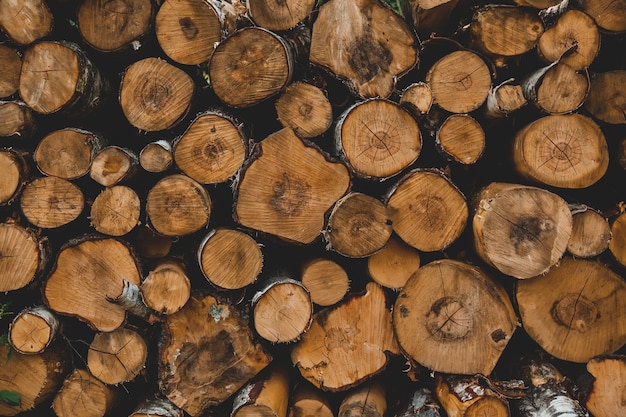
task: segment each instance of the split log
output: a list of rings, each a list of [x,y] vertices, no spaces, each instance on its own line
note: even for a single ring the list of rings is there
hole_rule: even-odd
[[[611,238],[611,229],[608,221],[600,212],[585,205],[575,205],[571,207],[573,222],[572,231],[567,245],[567,249],[574,257],[589,258],[599,255],[608,249]]]
[[[410,113],[400,106],[393,102],[381,99],[372,99],[362,102],[358,102],[344,111],[336,122],[334,134],[334,140],[338,153],[351,170],[355,176],[368,179],[383,180],[397,174],[414,162],[420,154],[422,143],[421,134],[417,123]]]
[[[530,9],[516,6],[504,5],[488,5],[476,11],[473,16],[469,28],[471,39],[471,43],[475,49],[490,57],[498,67],[506,66],[509,59],[524,54],[534,48],[544,32],[544,25],[538,14]]]
[[[436,146],[444,156],[453,161],[466,165],[476,163],[483,154],[485,146],[485,133],[481,125],[472,117],[466,114],[453,114],[443,121],[436,134]]]
[[[238,309],[209,295],[193,294],[189,301],[182,310],[166,317],[163,326],[163,341],[159,349],[159,386],[162,393],[173,403],[184,410],[192,416],[199,416],[204,409],[221,403],[233,394],[269,364],[272,359],[262,346],[254,342],[250,328]]]
[[[278,275],[272,277],[252,298],[251,303],[254,329],[264,339],[274,343],[288,343],[298,340],[309,328],[312,321],[313,307],[309,293],[305,286],[300,282],[283,276]]]
[[[111,301],[122,294],[124,280],[126,280],[136,285],[140,283],[140,275],[136,261],[129,246],[113,238],[92,238],[67,242],[66,246],[60,250],[52,271],[44,285],[43,290],[46,304],[53,310],[59,313],[76,316],[99,331],[113,331],[122,325],[126,316],[126,310]]]
[[[437,170],[417,169],[412,171],[399,180],[388,192],[386,199],[391,216],[394,231],[405,242],[416,249],[427,252],[443,250],[453,243],[460,235],[465,227],[468,217],[468,207],[464,196],[452,182],[441,172]]]
[[[147,34],[151,28],[153,17],[153,3],[149,0],[128,0],[117,3],[104,2],[99,0],[86,0],[77,7],[77,22],[80,33],[84,41],[92,47],[102,52],[112,52],[132,48],[136,50],[140,45],[139,40]]]
[[[494,417],[507,417],[510,415],[508,403],[503,399],[499,397],[497,393],[488,388],[484,387],[475,376],[445,375],[437,374],[435,377],[436,393],[438,399],[445,410],[448,417],[481,417],[485,416]]]
[[[101,233],[112,236],[122,236],[130,233],[132,229],[140,223],[139,221],[141,205],[140,198],[134,190],[128,187],[122,186],[113,186],[102,191],[93,202],[90,213],[90,219],[91,223],[96,230]]]
[[[143,337],[137,332],[127,328],[119,328],[111,332],[97,332],[90,344],[87,356],[87,366],[90,374],[107,385],[117,385],[121,383],[132,381],[145,367],[148,355],[148,346]]]
[[[395,417],[442,417],[441,405],[436,401],[430,389],[426,388],[419,388],[414,391],[407,402],[398,413],[395,414]]]
[[[173,152],[174,162],[186,175],[202,184],[210,184],[221,183],[234,176],[242,166],[248,154],[248,139],[242,128],[242,124],[236,122],[232,117],[216,111],[207,111],[197,116],[186,130],[173,144]]]
[[[23,214],[30,223],[38,227],[47,229],[60,227],[73,221],[79,217],[83,210],[85,202],[83,193],[79,187],[67,180],[55,177],[41,177],[33,180],[25,185],[22,191],[20,201],[20,207]]]
[[[116,146],[108,146],[103,148],[95,155],[91,164],[89,173],[91,178],[99,184],[106,187],[111,187],[128,180],[134,176],[137,170],[138,162],[138,158],[132,150]]]
[[[312,12],[316,4],[315,0],[288,0],[284,1],[278,0],[248,0],[247,3],[249,17],[259,26],[274,31],[288,30],[292,28],[309,16]]]
[[[433,101],[432,91],[426,82],[418,82],[410,85],[403,90],[400,97],[399,104],[408,109],[414,117],[419,117],[426,114],[430,111]]]
[[[273,417],[286,417],[287,413],[290,387],[289,384],[290,381],[288,369],[279,365],[274,367],[242,388],[234,398],[232,408],[231,417],[250,417],[254,416]]]
[[[29,139],[33,137],[37,129],[38,125],[34,118],[32,110],[22,102],[16,101],[0,101],[0,137],[17,137],[25,139]]]
[[[392,234],[392,223],[388,209],[381,201],[371,196],[361,193],[351,192],[338,200],[331,212],[323,235],[328,244],[326,249],[333,250],[346,257],[357,258],[367,257],[377,252],[383,248]]]
[[[202,240],[197,251],[197,258],[202,272],[207,281],[219,288],[229,290],[240,289],[252,284],[257,280],[263,265],[263,254],[259,244],[249,235],[240,230],[221,228],[210,232]]]
[[[491,373],[516,328],[517,318],[505,289],[490,278],[479,268],[453,260],[438,260],[421,267],[409,279],[398,296],[393,309],[393,325],[395,334],[401,349],[408,358],[436,372],[463,374],[481,373],[487,376]]]
[[[152,142],[143,147],[139,155],[139,162],[141,166],[145,171],[153,173],[159,173],[168,170],[171,166],[173,161],[172,148],[171,144],[167,141],[163,140]]]
[[[34,111],[45,115],[60,112],[73,117],[79,117],[91,113],[97,109],[107,96],[109,87],[108,82],[83,50],[77,44],[63,41],[42,41],[33,45],[24,52],[19,85],[20,95],[24,102]]]
[[[600,127],[589,118],[580,114],[546,116],[536,120],[520,130],[515,136],[513,147],[513,161],[516,169],[522,176],[535,182],[562,188],[572,188],[576,189],[588,187],[600,180],[607,171],[609,163],[608,146],[604,135]]]
[[[165,259],[160,261],[148,274],[141,284],[140,288],[143,300],[148,308],[158,313],[167,315],[175,313],[181,309],[189,299],[191,294],[191,283],[186,273],[186,269],[183,263],[173,259]]]
[[[623,3],[619,1],[601,0],[589,0],[582,2],[581,9],[594,18],[597,25],[602,29],[607,32],[616,34],[626,32],[626,19],[621,11],[623,11]]]
[[[184,417],[184,411],[176,406],[168,400],[158,398],[160,399],[149,400],[144,403],[135,411],[129,417]]]
[[[158,181],[149,191],[146,200],[146,212],[150,225],[159,233],[166,236],[182,236],[198,231],[208,223],[211,211],[211,198],[207,191],[196,181],[182,174],[175,174],[165,177]]]
[[[443,109],[453,113],[467,113],[477,109],[484,103],[491,88],[491,74],[489,68],[480,56],[468,50],[458,50],[447,55],[440,59],[431,67],[426,76],[426,81],[433,92],[433,102]]]
[[[195,89],[195,85],[191,77],[184,71],[159,58],[149,57],[131,64],[124,72],[120,85],[119,102],[126,119],[135,127],[144,131],[159,131],[171,128],[180,122],[189,110]]]
[[[345,395],[340,404],[338,412],[338,417],[357,417],[361,416],[376,417],[383,417],[387,409],[386,388],[380,381],[367,381]]]
[[[321,306],[330,306],[337,303],[342,300],[349,290],[350,285],[350,281],[344,268],[337,263],[329,259],[317,258],[308,262],[302,267],[301,280],[302,284],[307,288],[312,302]]]
[[[487,97],[485,108],[485,116],[492,119],[502,118],[519,109],[526,105],[527,101],[523,94],[523,88],[521,85],[513,83],[514,79],[509,79],[498,85],[491,88]]]
[[[566,257],[544,275],[517,282],[516,295],[522,323],[526,331],[544,350],[557,358],[574,362],[586,362],[596,355],[613,353],[626,343],[626,284],[620,276],[599,262]]]
[[[19,196],[22,189],[27,180],[29,169],[25,158],[26,154],[11,148],[0,148],[0,170],[3,174],[0,178],[0,206],[9,205]],[[3,115],[0,109],[0,117]]]
[[[102,417],[111,412],[120,400],[120,395],[115,389],[106,385],[91,375],[88,371],[81,369],[75,369],[66,379],[52,402],[52,408],[58,417]]]
[[[566,64],[558,61],[548,66],[540,69],[528,75],[526,79],[522,82],[524,97],[545,113],[554,114],[564,114],[573,112],[582,106],[589,91],[590,85],[589,78],[586,70],[578,71]]]
[[[66,128],[51,132],[42,138],[37,145],[33,154],[33,159],[39,169],[44,175],[53,176],[68,180],[80,178],[89,172],[94,157],[102,148],[104,141],[101,137],[91,132],[82,129],[72,128]]]
[[[394,290],[398,290],[402,288],[410,277],[420,266],[421,259],[418,251],[402,242],[399,238],[392,236],[388,241],[386,246],[378,252],[368,257],[367,264],[367,270],[370,276],[374,281],[383,286]]]
[[[41,275],[48,263],[49,249],[46,239],[40,236],[33,230],[23,227],[13,220],[8,220],[0,225],[0,291],[4,292],[16,290],[20,289],[26,286]]]
[[[585,400],[585,406],[593,416],[616,417],[623,416],[626,412],[626,405],[624,402],[624,392],[626,392],[626,357],[623,355],[609,355],[592,358],[586,365],[587,371],[593,376],[594,380],[590,388],[590,391]]]
[[[408,24],[392,10],[376,0],[331,0],[319,6],[319,13],[313,25],[309,59],[311,63],[327,69],[340,78],[346,80],[352,90],[359,96],[363,98],[381,97],[386,98],[390,96],[394,88],[395,80],[414,68],[418,61],[417,48],[417,40]]]
[[[333,409],[328,399],[324,396],[322,392],[316,389],[309,384],[302,384],[295,388],[291,400],[291,404],[289,410],[288,417],[334,417]]]
[[[33,354],[42,353],[51,343],[57,337],[60,330],[60,322],[57,316],[50,310],[42,305],[27,308],[18,313],[11,323],[9,329],[8,340],[12,347],[18,352],[24,354]]]
[[[453,12],[459,2],[458,0],[408,0],[403,2],[403,12],[409,19],[413,26],[417,31],[420,36],[424,40],[430,37],[434,34],[440,34],[446,32]]]
[[[302,377],[317,387],[329,391],[339,391],[348,389],[357,385],[383,370],[388,362],[388,354],[399,354],[391,324],[391,315],[385,304],[385,294],[379,285],[371,282],[366,285],[366,294],[350,298],[335,307],[325,309],[315,314],[310,328],[294,346],[291,351],[291,360],[298,368]]]
[[[307,138],[313,138],[321,135],[329,129],[333,121],[333,116],[332,107],[329,100],[321,89],[311,84],[303,82],[292,82],[285,90],[276,101],[275,106],[278,118],[283,127],[288,127],[293,129],[300,137]]]
[[[611,233],[612,237],[609,246],[609,250],[617,262],[623,266],[626,266],[626,212],[621,214],[611,222]]]
[[[3,64],[0,70],[0,98],[6,98],[11,96],[17,92],[19,87],[19,79],[22,62],[21,57],[17,50],[9,46],[4,45],[0,45],[0,61]]]
[[[307,28],[300,27],[280,36],[263,28],[255,27],[248,27],[239,30],[220,43],[216,48],[209,63],[209,76],[211,85],[214,92],[221,101],[230,106],[240,108],[253,106],[282,91],[293,79],[296,64],[303,55],[303,51],[310,41],[310,35]]]
[[[553,62],[557,61],[568,66],[577,71],[587,68],[594,60],[598,54],[600,49],[600,34],[597,26],[593,19],[587,14],[579,10],[571,9],[559,16],[555,24],[546,30],[537,44],[537,52],[539,56],[548,62]]]
[[[3,6],[0,10],[0,26],[12,41],[20,45],[27,45],[45,37],[52,31],[54,17],[47,5],[45,0],[8,0],[3,2]]]
[[[11,416],[16,415],[24,411],[33,409],[49,400],[57,392],[69,370],[70,359],[68,350],[62,344],[54,344],[40,354],[31,354],[27,355],[13,351],[10,345],[6,343],[0,343],[0,386],[2,397],[0,404],[0,414],[4,416]]]
[[[566,249],[572,229],[572,216],[566,202],[559,196],[543,189],[522,185],[502,183],[491,183],[476,195],[474,203],[473,229],[475,250],[483,260],[503,273],[519,279],[530,278],[547,272],[562,256]]]
[[[585,108],[597,119],[610,124],[626,124],[625,101],[626,103],[626,70],[617,70],[598,74],[592,78],[589,95],[585,103]]]
[[[324,215],[338,199],[347,193],[351,176],[344,165],[331,161],[315,147],[308,146],[290,129],[284,128],[258,143],[248,166],[245,170],[238,186],[235,201],[234,217],[241,225],[280,237],[285,240],[306,244],[313,242],[319,236],[324,224]]]

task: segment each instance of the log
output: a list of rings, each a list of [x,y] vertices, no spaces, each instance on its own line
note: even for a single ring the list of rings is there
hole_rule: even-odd
[[[174,259],[161,259],[157,264],[148,274],[142,282],[140,288],[143,300],[148,308],[158,313],[166,315],[173,314],[182,309],[189,299],[191,295],[191,284],[186,272],[185,265],[181,262]]]
[[[526,105],[527,101],[523,94],[523,88],[520,84],[515,84],[513,79],[509,79],[496,86],[492,86],[487,97],[485,105],[485,115],[487,118],[496,119],[505,117]]]
[[[40,405],[46,403],[57,392],[69,370],[70,359],[68,350],[61,344],[54,344],[40,354],[24,354],[14,351],[8,343],[0,343],[0,361],[4,364],[0,368],[0,391],[2,395],[2,401],[0,401],[0,413],[4,416],[12,416],[28,410],[34,409]]]
[[[144,225],[135,228],[134,238],[133,240],[134,246],[139,254],[147,259],[157,259],[166,257],[172,248],[173,244],[173,239],[169,237],[160,235],[150,228]]]
[[[220,228],[209,232],[202,240],[197,251],[197,258],[202,272],[207,281],[218,288],[230,290],[241,289],[254,283],[261,272],[263,264],[263,254],[260,246],[254,238],[242,231],[224,228]]]
[[[162,140],[152,142],[144,146],[140,152],[139,157],[139,162],[141,166],[145,171],[153,173],[160,173],[168,170],[172,166],[173,158],[171,145],[168,141]]]
[[[334,417],[335,415],[332,407],[328,399],[321,391],[313,387],[309,384],[301,384],[296,387],[291,398],[288,417]]]
[[[3,65],[0,71],[0,98],[8,98],[17,92],[19,87],[19,79],[22,62],[21,56],[16,49],[6,45],[0,45],[0,61]]]
[[[159,348],[159,390],[173,403],[192,416],[199,416],[206,408],[220,404],[233,394],[269,364],[272,358],[264,348],[253,340],[252,333],[247,321],[235,307],[210,295],[193,294],[188,303],[177,313],[167,316],[163,324],[163,342]],[[194,329],[192,333],[186,330]]]
[[[137,170],[138,163],[138,159],[136,155],[132,150],[113,145],[102,148],[93,158],[89,172],[90,178],[99,184],[106,187],[111,187],[128,180],[134,176]]]
[[[20,45],[28,45],[47,36],[51,32],[54,21],[54,16],[44,0],[7,0],[0,11],[0,26],[2,29],[12,41]]]
[[[128,187],[119,185],[104,189],[92,203],[90,214],[90,220],[94,228],[100,233],[111,236],[122,236],[131,232],[133,228],[139,224],[139,221],[141,205],[140,198],[134,190]]]
[[[593,17],[597,25],[602,29],[610,33],[622,33],[626,31],[626,18],[618,11],[623,9],[623,3],[604,0],[589,0],[582,3],[581,7],[584,12]]]
[[[595,416],[618,417],[626,412],[626,405],[623,400],[623,394],[626,390],[626,357],[623,355],[608,355],[593,358],[586,364],[586,369],[594,377],[590,390],[585,399],[584,404],[591,414]]]
[[[31,109],[22,102],[18,101],[0,101],[0,137],[18,137],[26,139],[31,139],[37,130],[38,126]]]
[[[301,282],[279,275],[275,275],[258,291],[252,297],[251,304],[254,330],[264,339],[274,343],[289,343],[298,340],[309,328],[312,322],[313,306],[309,292]]]
[[[17,314],[9,326],[8,340],[12,347],[18,352],[24,354],[35,354],[42,353],[53,342],[60,332],[60,322],[57,316],[53,312],[43,305],[36,306],[24,309]]]
[[[145,367],[148,355],[148,346],[142,335],[129,328],[119,328],[111,332],[97,332],[90,344],[87,356],[87,366],[90,373],[99,380],[108,385],[117,385],[121,383],[132,381]]]
[[[94,158],[102,148],[104,143],[104,139],[96,134],[82,129],[74,128],[66,128],[51,132],[42,138],[37,145],[33,155],[33,159],[41,173],[48,176],[53,176],[68,180],[77,179],[87,174],[90,170],[91,165]]]
[[[465,198],[454,184],[439,170],[415,169],[396,182],[387,193],[386,202],[390,212],[394,231],[404,242],[421,251],[429,252],[443,250],[452,244],[461,234],[466,224],[469,212]]]
[[[173,127],[181,121],[190,109],[192,98],[195,91],[195,85],[191,77],[184,71],[159,58],[151,57],[132,63],[125,71],[120,84],[119,103],[126,118],[130,124],[141,130],[150,132],[168,129]]]
[[[249,0],[247,3],[249,17],[259,26],[274,31],[281,31],[291,29],[310,15],[316,3],[314,0],[303,0],[299,1],[293,0],[279,1],[281,0]]]
[[[527,333],[547,352],[557,358],[573,362],[586,362],[598,355],[613,353],[626,343],[626,285],[621,277],[604,265],[596,261],[566,257],[544,275],[517,282],[516,297],[522,323]]]
[[[608,147],[604,134],[598,125],[591,119],[580,114],[556,115],[539,118],[516,133],[513,146],[513,160],[516,170],[524,177],[534,182],[562,188],[583,188],[591,186],[602,178],[607,171],[609,162]]]
[[[476,163],[483,154],[485,147],[485,133],[481,125],[472,117],[466,114],[453,114],[446,118],[439,128],[436,134],[436,146],[439,151],[450,160],[467,165]]]
[[[291,351],[291,360],[298,369],[303,378],[319,388],[328,391],[342,391],[358,385],[384,369],[388,361],[388,353],[395,354],[399,353],[391,325],[391,314],[385,306],[385,294],[379,285],[371,282],[366,285],[366,293],[348,299],[336,306],[325,309],[315,314],[310,328],[294,346]]]
[[[611,229],[608,221],[600,212],[585,205],[575,205],[570,206],[572,213],[573,225],[571,234],[567,245],[567,249],[573,256],[583,258],[590,258],[599,255],[608,249],[611,238]]]
[[[173,404],[168,400],[159,398],[159,399],[150,400],[145,402],[136,410],[129,417],[184,417],[184,411]]]
[[[592,78],[588,97],[585,103],[585,108],[597,119],[604,122],[612,124],[626,124],[626,117],[624,109],[624,102],[626,99],[626,89],[624,86],[626,82],[626,70],[616,70],[597,74]]]
[[[378,252],[368,257],[367,262],[367,270],[371,278],[381,286],[395,290],[401,289],[410,277],[420,266],[421,258],[419,252],[406,244],[395,236],[391,236],[385,247]]]
[[[367,257],[377,252],[383,248],[392,234],[392,223],[388,209],[380,200],[362,193],[351,192],[337,201],[329,216],[326,229],[322,234],[327,242],[327,249],[333,250],[346,257],[357,258]]]
[[[41,228],[57,228],[65,225],[77,219],[83,211],[85,202],[83,193],[79,187],[67,180],[55,177],[39,177],[27,183],[22,191],[20,201],[20,207],[22,212],[26,218],[31,224]]]
[[[47,115],[58,112],[62,112],[67,116],[77,118],[94,112],[107,97],[109,84],[100,71],[78,44],[64,41],[41,41],[30,46],[24,53],[20,76],[19,90],[22,100],[35,112]]]
[[[622,213],[611,221],[611,240],[609,243],[609,249],[615,260],[623,266],[626,266],[626,213]]]
[[[507,417],[510,415],[508,403],[503,399],[499,397],[497,393],[488,388],[484,387],[475,376],[446,375],[438,374],[435,377],[436,395],[443,408],[446,412],[448,417],[480,417],[484,416],[503,417]]]
[[[387,409],[386,389],[380,381],[368,381],[347,393],[341,401],[338,412],[338,417],[356,417],[360,416],[377,417],[382,417],[385,413]]]
[[[0,178],[0,206],[8,205],[12,204],[19,195],[23,187],[27,180],[29,169],[25,158],[26,154],[11,148],[0,148],[0,171],[4,174]],[[3,114],[0,109],[0,116]]]
[[[112,331],[122,326],[126,316],[126,310],[111,301],[122,294],[125,279],[137,286],[141,280],[135,257],[127,244],[112,238],[84,238],[69,242],[60,251],[50,274],[43,287],[45,302],[52,310],[62,314],[75,316],[84,321],[97,330],[102,331]]]
[[[180,170],[193,179],[203,184],[221,183],[234,176],[242,166],[248,154],[248,139],[243,129],[243,125],[237,122],[232,117],[217,111],[207,111],[197,116],[183,134],[173,142],[173,153],[174,161]]]
[[[566,202],[559,196],[544,189],[516,184],[500,183],[490,183],[475,196],[472,225],[475,251],[483,260],[504,274],[520,279],[530,278],[545,273],[560,260],[567,247],[572,227],[572,216]]]
[[[432,91],[427,83],[423,82],[418,82],[410,85],[402,91],[399,103],[401,105],[411,112],[414,117],[419,117],[428,113],[432,106],[433,100]]]
[[[66,379],[54,398],[52,405],[54,411],[58,417],[103,417],[113,410],[120,400],[120,396],[119,392],[103,383],[90,374],[87,370],[81,369],[75,369]]]
[[[252,381],[245,386],[238,392],[233,401],[231,417],[248,417],[252,416],[275,417],[286,417],[287,413],[290,387],[289,384],[289,373],[287,367],[275,366],[274,367]]]
[[[317,258],[306,262],[302,267],[301,282],[306,288],[310,295],[311,301],[315,304],[325,307],[333,305],[342,300],[349,290],[350,282],[346,270],[339,264],[329,259]]]
[[[491,373],[517,326],[517,318],[506,291],[479,268],[455,260],[438,260],[421,267],[409,279],[400,292],[393,308],[393,327],[400,348],[409,359],[437,372],[463,374],[480,373],[487,376]]]
[[[97,50],[105,52],[114,52],[129,49],[137,49],[141,46],[140,39],[148,34],[151,28],[153,20],[153,3],[149,0],[127,0],[123,2],[110,3],[97,0],[86,0],[77,7],[77,22],[80,33],[85,42]]]
[[[414,68],[418,61],[417,48],[417,40],[411,29],[405,21],[389,8],[374,0],[331,0],[319,6],[319,13],[313,24],[309,59],[311,63],[326,69],[339,78],[346,81],[352,91],[362,98],[380,97],[385,98],[389,97],[393,91],[395,80]]]
[[[573,112],[582,106],[590,88],[589,79],[588,75],[586,71],[577,71],[567,64],[557,61],[528,75],[526,79],[522,81],[522,85],[524,97],[542,111],[549,114],[565,114]]]
[[[335,146],[342,159],[348,166],[356,177],[369,179],[384,180],[397,174],[414,162],[420,154],[422,143],[421,133],[417,124],[409,112],[391,101],[379,99],[374,99],[362,102],[358,102],[344,111],[337,121],[334,132]]]
[[[309,83],[295,81],[289,85],[276,101],[275,106],[278,118],[283,127],[288,127],[294,130],[300,137],[307,138],[313,138],[321,135],[329,129],[333,121],[333,116],[331,104],[323,90]]]
[[[234,218],[241,225],[273,235],[288,241],[306,244],[313,242],[319,235],[324,225],[324,214],[348,191],[350,176],[345,166],[329,159],[316,148],[307,145],[290,129],[285,128],[269,136],[257,144],[251,160],[243,173],[237,189],[235,200]]]
[[[0,224],[0,291],[4,292],[17,290],[25,287],[44,272],[50,255],[50,250],[47,239],[38,234],[34,229],[22,226],[14,220],[8,220]]]

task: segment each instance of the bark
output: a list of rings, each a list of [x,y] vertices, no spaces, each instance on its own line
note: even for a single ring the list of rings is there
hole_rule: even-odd
[[[415,169],[396,182],[388,192],[386,203],[390,211],[394,231],[404,242],[421,251],[429,252],[443,250],[452,244],[460,235],[465,227],[468,217],[468,208],[465,198],[454,184],[439,170]]]
[[[319,235],[324,225],[324,215],[338,199],[345,195],[349,188],[350,176],[345,166],[330,160],[316,148],[307,145],[295,135],[294,131],[285,128],[269,136],[256,146],[256,153],[243,173],[237,188],[234,215],[237,222],[244,226],[277,236],[285,240],[305,244],[313,242]]]
[[[522,280],[517,283],[516,296],[522,322],[527,333],[547,352],[560,359],[575,362],[586,362],[595,356],[615,352],[626,343],[626,285],[621,277],[600,262],[566,257],[546,274],[530,280]]]
[[[450,160],[466,165],[475,163],[479,160],[483,153],[485,148],[485,133],[482,127],[472,116],[464,114],[453,114],[444,120],[436,134],[436,145],[439,151]]]
[[[394,87],[395,79],[410,71],[417,63],[417,41],[412,31],[405,21],[391,10],[375,0],[331,0],[321,6],[312,30],[311,49],[309,57],[311,63],[325,68],[341,79],[346,80],[350,88],[359,96],[363,98],[381,97],[386,98],[390,96]]]
[[[573,223],[572,232],[566,248],[573,256],[583,258],[590,258],[599,255],[608,249],[611,238],[611,230],[608,220],[598,211],[585,205],[571,205],[570,208],[572,213]]]
[[[455,375],[444,375],[439,374],[435,375],[436,394],[448,417],[480,417],[484,416],[503,417],[507,417],[510,415],[508,403],[497,395],[497,393],[485,387],[478,381],[476,377]]]
[[[207,281],[218,288],[232,290],[244,288],[254,283],[261,272],[263,264],[263,255],[259,243],[247,233],[234,229],[220,228],[209,232],[202,240],[197,251],[197,258],[202,272]]]
[[[209,295],[194,294],[182,310],[172,315],[166,317],[163,328],[163,341],[159,349],[159,384],[161,392],[173,403],[192,416],[199,416],[205,408],[222,403],[269,364],[272,358],[263,347],[254,341],[247,322],[236,308]],[[194,332],[186,332],[187,328],[193,328]]]
[[[249,15],[258,26],[275,31],[287,30],[294,27],[310,15],[316,3],[315,0],[287,0],[283,1],[279,0],[249,0],[247,4]]]
[[[54,17],[44,0],[8,0],[3,2],[3,6],[0,11],[0,26],[10,39],[14,42],[20,45],[28,45],[46,36],[51,32],[54,20]]]
[[[111,187],[128,180],[134,176],[137,170],[138,163],[138,159],[133,150],[116,146],[108,146],[101,149],[94,157],[89,170],[90,178],[99,184],[106,187]]]
[[[18,137],[24,139],[31,139],[37,131],[38,125],[34,117],[32,110],[22,102],[18,101],[0,101],[0,137]]]
[[[356,417],[360,416],[375,417],[383,417],[387,409],[386,389],[380,381],[368,381],[357,388],[347,393],[344,397],[340,404],[338,412],[338,417]]]
[[[626,357],[623,355],[610,355],[606,356],[601,356],[591,359],[586,366],[587,371],[592,375],[594,379],[584,404],[591,414],[595,416],[618,417],[626,413],[626,405],[623,400],[624,392],[626,392]]]
[[[156,399],[147,401],[140,405],[140,407],[129,416],[131,417],[184,417],[184,411],[173,404],[169,400],[163,399]]]
[[[301,279],[302,283],[307,289],[310,295],[312,302],[320,306],[330,306],[337,303],[342,300],[349,290],[350,285],[350,281],[344,268],[339,264],[329,259],[317,258],[307,262],[302,266]]]
[[[448,260],[438,260],[425,265],[410,277],[397,298],[393,311],[393,324],[396,337],[401,349],[408,358],[436,372],[467,374],[481,373],[489,376],[516,328],[517,318],[505,289],[478,268],[458,261]],[[433,281],[433,276],[439,277]]]
[[[25,157],[28,154],[9,148],[2,148],[0,151],[0,171],[4,174],[0,178],[0,206],[8,205],[12,204],[19,195],[24,185],[27,181],[29,170]],[[0,109],[0,117],[1,115],[1,107]]]
[[[148,354],[148,347],[144,337],[137,332],[128,328],[119,328],[111,332],[97,332],[89,347],[87,358],[87,366],[90,373],[105,384],[116,385],[133,380],[145,367]]]
[[[420,154],[422,146],[421,134],[417,123],[409,113],[400,106],[388,100],[374,99],[368,101],[358,102],[344,111],[337,121],[334,132],[335,146],[342,159],[348,166],[356,177],[368,179],[384,180],[397,174],[414,162]]]
[[[0,70],[0,98],[7,98],[16,93],[19,87],[19,79],[22,62],[21,60],[21,56],[17,50],[9,46],[4,45],[0,45],[0,62],[2,62],[2,67]]]
[[[119,95],[119,102],[125,116],[130,123],[137,128],[144,131],[159,131],[171,128],[178,124],[190,109],[192,97],[195,91],[195,86],[191,77],[184,71],[159,58],[149,57],[131,64],[125,71],[122,77]]]
[[[58,417],[103,417],[112,411],[118,403],[120,398],[120,393],[115,389],[106,385],[90,374],[87,370],[79,369],[75,369],[66,379],[61,388],[56,395],[52,404],[52,408]]]
[[[203,184],[212,184],[224,182],[235,175],[242,166],[248,154],[248,139],[243,129],[243,125],[239,123],[230,116],[218,111],[207,111],[197,116],[183,134],[173,142],[173,152],[174,162],[186,175]]]
[[[407,402],[398,413],[395,414],[395,417],[442,417],[441,405],[436,400],[433,394],[429,388],[418,388],[412,393]]]
[[[234,398],[231,417],[249,417],[253,416],[274,417],[286,417],[287,413],[290,387],[289,383],[290,381],[288,369],[278,365],[273,367],[262,375],[256,378],[241,389]]]
[[[82,129],[72,128],[66,128],[51,132],[42,138],[39,142],[33,154],[33,158],[40,172],[48,176],[53,176],[68,180],[80,178],[88,173],[93,160],[97,153],[101,150],[104,143],[104,139],[96,134]]]
[[[77,21],[80,32],[84,41],[92,47],[103,52],[113,52],[128,49],[137,49],[141,46],[140,39],[148,34],[151,29],[154,14],[153,3],[149,0],[127,0],[123,2],[111,4],[97,0],[86,0],[80,4],[77,10]]]
[[[393,235],[388,241],[385,247],[378,252],[368,257],[367,264],[367,270],[371,278],[376,282],[384,287],[396,290],[401,289],[405,284],[409,278],[420,266],[421,258],[419,252],[406,244]]]
[[[47,241],[32,229],[21,225],[13,220],[8,220],[0,224],[0,291],[13,291],[25,287],[43,273],[47,265],[50,253]]]
[[[168,170],[172,166],[173,158],[171,145],[168,141],[160,140],[148,144],[143,147],[139,155],[139,162],[141,166],[145,171],[153,173],[160,173]]]
[[[295,133],[304,138],[313,138],[321,135],[329,129],[333,121],[333,114],[331,105],[324,91],[311,84],[303,82],[292,82],[280,96],[276,102],[275,106],[278,118],[283,127],[288,127],[294,130]]]
[[[543,189],[522,185],[503,183],[491,183],[476,195],[473,205],[474,211],[472,224],[474,239],[474,246],[477,253],[483,260],[503,273],[519,279],[529,278],[545,273],[560,260],[567,247],[572,227],[572,218],[568,205],[560,196]]]
[[[159,261],[155,267],[151,270],[142,282],[140,287],[143,300],[148,308],[158,313],[166,315],[173,314],[182,309],[189,299],[191,294],[191,284],[186,272],[185,265],[181,262],[174,259],[164,259]]]
[[[291,350],[291,359],[303,377],[317,387],[329,391],[337,391],[346,390],[357,385],[383,370],[386,366],[389,353],[399,353],[391,325],[391,314],[385,306],[385,295],[381,287],[374,283],[367,283],[365,294],[348,299],[336,306],[316,313],[310,328]]]
[[[129,246],[113,238],[93,238],[70,241],[59,253],[51,273],[44,284],[44,293],[46,304],[56,312],[77,317],[99,331],[112,331],[123,325],[126,315],[126,310],[111,301],[121,295],[125,280],[137,286],[140,280],[140,275],[135,258]]]
[[[111,236],[122,236],[131,232],[133,228],[139,224],[140,208],[140,198],[134,190],[128,187],[118,185],[106,189],[99,194],[93,202],[91,207],[90,218],[93,227],[99,232]]]
[[[342,198],[336,203],[329,216],[326,229],[323,234],[328,244],[327,248],[335,251],[346,257],[359,258],[370,256],[383,248],[392,234],[392,224],[390,213],[386,206],[379,200],[363,193],[351,192]]]
[[[10,345],[18,352],[24,354],[36,354],[41,353],[53,342],[60,332],[61,325],[57,316],[42,304],[34,307],[27,308],[19,312],[10,324],[8,338]]]
[[[39,177],[27,183],[22,191],[20,201],[20,207],[23,214],[30,223],[38,227],[48,229],[61,227],[75,220],[79,217],[83,210],[85,202],[83,193],[79,187],[67,180],[55,177]]]
[[[597,119],[604,122],[612,124],[626,124],[626,70],[616,70],[597,74],[592,79],[589,94],[584,107]]]

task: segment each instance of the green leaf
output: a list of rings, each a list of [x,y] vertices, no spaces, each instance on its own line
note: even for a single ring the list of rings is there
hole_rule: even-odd
[[[19,406],[21,403],[21,394],[15,391],[9,390],[1,390],[0,393],[0,401],[1,401],[8,405],[13,406]]]

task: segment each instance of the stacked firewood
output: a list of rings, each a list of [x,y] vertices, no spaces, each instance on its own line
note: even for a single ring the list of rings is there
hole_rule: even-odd
[[[378,0],[0,0],[0,335],[0,416],[294,416],[467,416],[626,416],[626,37],[625,0],[517,0],[495,4],[458,0],[382,2]]]

